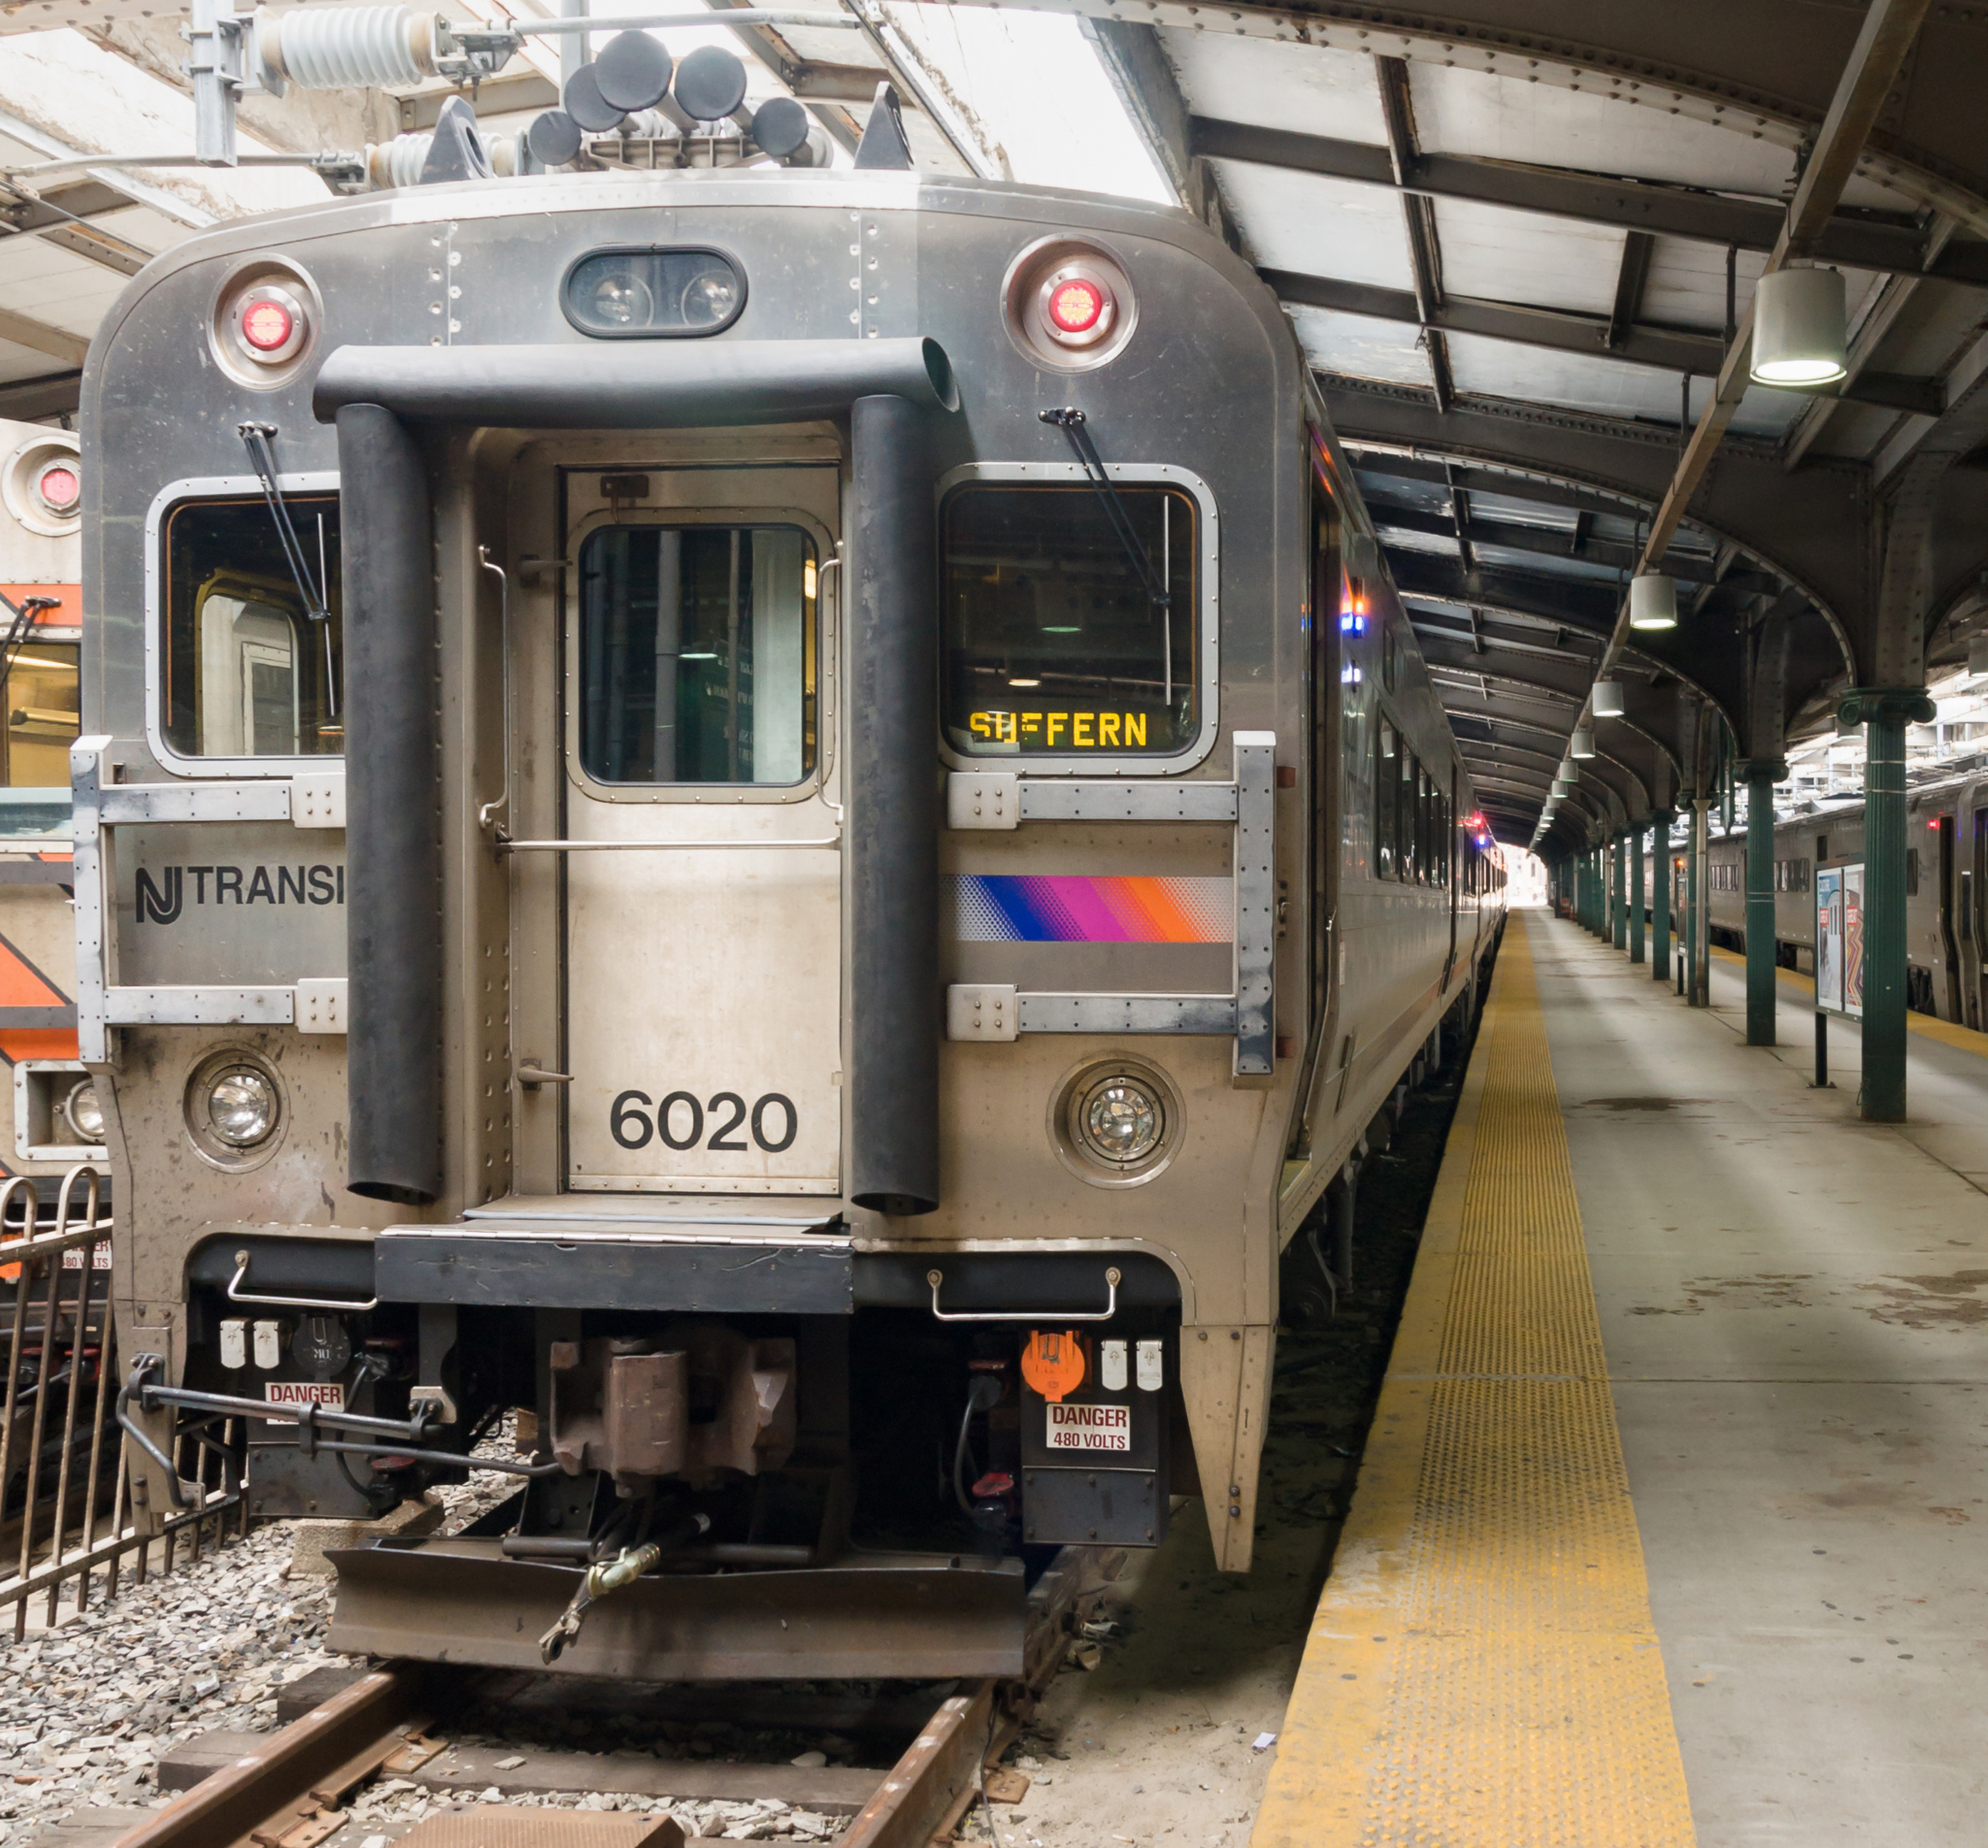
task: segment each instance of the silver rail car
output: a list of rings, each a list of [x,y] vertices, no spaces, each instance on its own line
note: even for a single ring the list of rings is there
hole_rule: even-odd
[[[1988,1030],[1988,776],[1976,761],[1918,782],[1908,791],[1905,873],[1907,1002],[1913,1010],[1981,1031]],[[1832,868],[1863,864],[1866,813],[1862,801],[1834,802],[1814,812],[1775,825],[1773,870],[1776,962],[1812,974],[1816,927],[1815,873]],[[1741,951],[1745,943],[1746,836],[1743,830],[1708,843],[1708,926],[1714,942]]]
[[[1012,1672],[1033,1548],[1162,1539],[1176,1496],[1201,1493],[1222,1567],[1247,1569],[1280,1285],[1400,1085],[1474,996],[1502,914],[1502,867],[1288,325],[1253,273],[1187,215],[1068,194],[908,174],[753,172],[535,177],[351,201],[190,239],[135,280],[93,346],[84,388],[92,628],[75,778],[82,1052],[103,1094],[123,1226],[116,1295],[153,1509],[179,1493],[159,1462],[174,1422],[253,1413],[247,1475],[259,1511],[365,1513],[467,1467],[516,1473],[518,1492],[462,1538],[374,1543],[340,1559],[339,1647],[650,1675]]]

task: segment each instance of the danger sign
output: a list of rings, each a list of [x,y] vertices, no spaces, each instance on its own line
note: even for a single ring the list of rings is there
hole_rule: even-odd
[[[345,1404],[345,1388],[338,1382],[297,1381],[271,1381],[264,1382],[264,1397],[273,1405],[304,1406],[313,1404],[342,1409]],[[292,1423],[294,1420],[271,1418],[270,1423]]]
[[[1046,1443],[1050,1449],[1127,1452],[1131,1449],[1130,1406],[1111,1404],[1053,1403],[1046,1405]]]

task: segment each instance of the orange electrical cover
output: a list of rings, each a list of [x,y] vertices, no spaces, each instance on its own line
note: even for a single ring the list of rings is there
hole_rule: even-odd
[[[1081,1336],[1073,1332],[1053,1333],[1039,1331],[1031,1333],[1020,1364],[1025,1382],[1047,1402],[1055,1404],[1083,1384],[1086,1368]]]

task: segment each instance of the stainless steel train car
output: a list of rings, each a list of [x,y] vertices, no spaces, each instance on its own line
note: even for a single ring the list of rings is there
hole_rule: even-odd
[[[1907,795],[1906,907],[1907,999],[1914,1011],[1988,1031],[1988,776],[1977,767],[1917,782]],[[1777,961],[1812,974],[1816,925],[1814,876],[1817,869],[1861,864],[1864,856],[1864,806],[1851,800],[1777,825],[1774,832],[1775,938]],[[1714,940],[1739,951],[1745,942],[1745,835],[1743,831],[1710,842],[1708,925]]]
[[[1344,1264],[1353,1172],[1400,1092],[1473,1005],[1503,916],[1503,868],[1289,326],[1253,272],[1189,215],[1068,193],[896,172],[557,173],[415,189],[207,231],[147,268],[109,314],[85,371],[85,730],[74,752],[82,1051],[102,1100],[121,1218],[116,1286],[126,1398],[154,1515],[182,1493],[162,1460],[175,1425],[252,1413],[247,1477],[258,1511],[366,1514],[470,1468],[514,1474],[516,1492],[461,1537],[383,1539],[341,1554],[336,1644],[395,1654],[666,1676],[1012,1671],[1030,1565],[1061,1542],[1158,1543],[1180,1497],[1200,1494],[1222,1568],[1248,1569],[1279,1297]]]
[[[0,723],[0,1057],[11,1076],[5,1131],[0,1131],[0,1176],[23,1175],[47,1181],[83,1160],[100,1159],[102,1123],[92,1083],[77,1059],[71,909],[69,754],[80,728],[82,470],[78,436],[49,425],[0,420],[0,691],[5,697],[4,723]]]

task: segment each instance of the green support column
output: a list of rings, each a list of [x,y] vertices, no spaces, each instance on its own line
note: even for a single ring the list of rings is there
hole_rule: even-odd
[[[1650,957],[1653,980],[1668,984],[1671,978],[1670,959],[1671,914],[1671,859],[1669,837],[1672,818],[1670,811],[1660,809],[1654,813],[1651,842],[1651,935]]]
[[[1629,961],[1634,966],[1643,964],[1645,957],[1645,919],[1643,832],[1640,827],[1632,833],[1628,842],[1629,850],[1627,874],[1629,895],[1628,931]]]
[[[1905,731],[1907,721],[1932,722],[1935,705],[1922,690],[1903,689],[1852,689],[1839,708],[1839,722],[1867,727],[1866,818],[1864,842],[1862,1077],[1859,1112],[1866,1121],[1904,1122],[1906,1114],[1906,957],[1905,913],[1906,801]]]
[[[1598,845],[1589,850],[1589,890],[1590,894],[1588,927],[1591,933],[1600,936],[1606,936],[1606,887],[1604,877],[1603,850]]]
[[[1617,836],[1611,845],[1609,857],[1610,865],[1609,884],[1611,911],[1611,937],[1614,947],[1619,950],[1627,949],[1627,910],[1625,836]]]
[[[1746,1043],[1770,1047],[1775,1043],[1775,973],[1777,965],[1773,877],[1773,784],[1788,775],[1784,760],[1756,758],[1743,761],[1738,768],[1747,784],[1747,840],[1745,859],[1745,937]]]
[[[1686,852],[1686,917],[1683,952],[1686,959],[1685,984],[1688,1006],[1708,1006],[1707,998],[1700,996],[1698,958],[1702,896],[1700,890],[1701,849],[1707,828],[1707,802],[1695,800],[1692,805],[1692,826]]]

